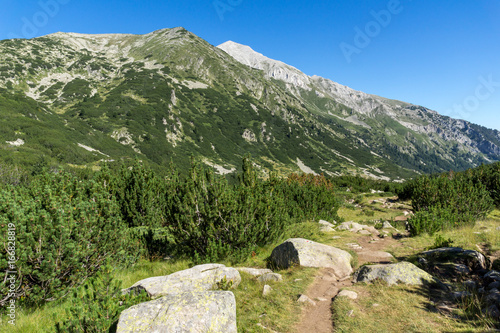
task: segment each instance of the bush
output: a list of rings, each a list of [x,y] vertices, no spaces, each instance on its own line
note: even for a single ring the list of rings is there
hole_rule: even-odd
[[[107,257],[114,264],[128,264],[135,260],[132,249],[134,245],[130,240],[126,225],[120,220],[118,206],[113,198],[102,185],[94,181],[81,181],[67,172],[46,173],[34,178],[29,187],[10,187],[0,192],[0,243],[5,244],[11,241],[12,249],[0,248],[0,270],[4,271],[8,270],[16,272],[16,291],[8,290],[6,280],[0,282],[2,306],[10,298],[18,299],[20,304],[34,305],[62,298],[86,279],[94,275]],[[12,241],[7,239],[9,227],[15,227],[15,234]],[[18,260],[14,263],[7,262],[12,255]]]
[[[443,175],[437,177],[427,176],[422,176],[410,182],[406,186],[407,193],[412,201],[412,206],[416,213],[413,217],[408,220],[411,234],[416,235],[426,232],[431,234],[438,231],[458,227],[469,225],[473,226],[476,220],[483,218],[493,209],[493,202],[486,188],[482,183],[474,181],[471,173],[462,173]]]
[[[77,333],[81,332],[96,333],[112,331],[112,328],[116,328],[117,322],[122,311],[136,304],[148,301],[149,297],[145,291],[138,295],[134,293],[122,295],[119,281],[113,280],[112,273],[112,268],[109,263],[99,269],[96,275],[86,281],[84,285],[74,290],[72,296],[69,301],[71,305],[66,311],[66,318],[62,321],[56,323],[55,332],[60,333]]]

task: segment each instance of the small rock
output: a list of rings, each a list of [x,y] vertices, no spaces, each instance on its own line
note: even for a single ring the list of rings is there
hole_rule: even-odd
[[[356,292],[348,290],[343,290],[336,296],[339,297],[346,297],[350,299],[357,299],[358,295]]]
[[[354,316],[354,310],[350,310],[347,312],[347,316],[352,317]]]
[[[265,274],[260,276],[256,279],[260,282],[264,282],[273,281],[279,282],[283,281],[282,277],[280,274],[276,273],[267,273]]]
[[[495,229],[498,231],[500,231],[500,226]]]
[[[495,305],[492,305],[486,309],[483,309],[482,312],[486,314],[495,319],[500,318],[500,312],[499,308]]]
[[[269,285],[264,285],[262,295],[265,296],[269,295],[271,293],[272,289]]]
[[[463,283],[464,287],[469,290],[473,290],[477,288],[477,286],[476,282],[472,280],[468,280]]]
[[[297,301],[303,303],[305,303],[309,305],[316,306],[316,303],[307,296],[305,295],[301,295],[298,299]]]
[[[294,282],[302,281],[302,279],[295,279]]]
[[[332,239],[339,239],[343,237],[340,236],[333,236]]]
[[[495,281],[491,283],[488,286],[488,288],[489,290],[494,289],[498,289],[500,286],[500,281]]]
[[[319,301],[323,302],[328,301],[328,299],[321,297],[319,297],[315,298]]]
[[[393,228],[393,227],[388,221],[384,221],[382,227],[384,229]]]
[[[490,271],[484,275],[485,280],[486,279],[490,279],[496,281],[500,281],[500,272],[493,270]]]
[[[376,303],[372,304],[372,307],[378,307],[381,305],[379,304]]]
[[[235,269],[239,271],[240,272],[244,272],[248,274],[253,276],[258,277],[267,273],[271,273],[273,272],[269,269],[261,269],[242,267],[236,267]]]
[[[472,294],[470,292],[466,291],[455,291],[457,292],[452,292],[450,296],[454,299],[456,300],[465,298],[466,297],[470,297]]]

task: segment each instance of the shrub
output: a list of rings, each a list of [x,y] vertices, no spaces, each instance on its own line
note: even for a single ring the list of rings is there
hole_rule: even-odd
[[[124,310],[138,303],[145,302],[150,299],[145,291],[139,294],[133,293],[123,295],[121,292],[120,281],[114,280],[112,274],[112,266],[108,263],[101,267],[97,274],[86,281],[84,285],[74,290],[69,302],[71,305],[66,311],[66,318],[62,321],[56,323],[55,332],[60,333],[77,333],[82,332],[95,333],[112,331],[112,328],[116,326],[120,314]]]
[[[120,220],[117,203],[101,184],[94,181],[81,181],[65,171],[57,174],[45,173],[34,178],[29,187],[13,187],[0,191],[0,243],[7,244],[8,226],[15,226],[14,249],[9,249],[17,260],[14,265],[8,262],[9,257],[5,247],[0,248],[0,270],[4,271],[8,270],[16,272],[16,291],[9,294],[5,280],[0,283],[2,305],[10,298],[20,299],[20,304],[37,304],[58,299],[63,297],[97,271],[107,258],[114,264],[128,264],[135,260],[132,250],[133,245],[130,241],[126,227]]]
[[[422,176],[410,182],[406,187],[412,202],[412,206],[416,213],[413,217],[408,220],[411,234],[416,235],[426,232],[431,234],[438,231],[468,225],[474,225],[476,220],[484,217],[491,211],[493,202],[485,186],[479,182],[474,182],[473,178],[470,173],[451,173],[447,176],[443,175],[436,177],[426,176]]]

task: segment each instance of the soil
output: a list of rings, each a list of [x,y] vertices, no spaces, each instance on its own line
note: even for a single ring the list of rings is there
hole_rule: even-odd
[[[304,308],[301,320],[296,328],[296,332],[301,333],[332,333],[334,328],[332,320],[331,303],[341,289],[352,285],[352,281],[350,277],[339,280],[330,268],[324,268],[319,270],[315,280],[306,293],[309,298],[316,302],[316,306],[309,305]],[[390,261],[379,252],[392,246],[397,246],[398,241],[392,238],[381,238],[369,236],[363,236],[357,239],[357,242],[363,249],[356,249],[358,256],[358,265],[369,263],[387,263]]]

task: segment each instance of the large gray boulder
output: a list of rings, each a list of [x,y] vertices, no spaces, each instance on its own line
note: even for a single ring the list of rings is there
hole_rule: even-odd
[[[400,263],[385,265],[369,265],[361,267],[356,273],[354,277],[355,282],[362,282],[369,283],[378,280],[382,280],[386,282],[390,285],[398,284],[400,283],[414,285],[420,285],[432,283],[440,283],[439,281],[428,273],[408,262],[400,262]]]
[[[150,332],[173,333],[195,332],[197,333],[208,332],[220,332],[237,333],[236,316],[236,305],[235,298],[232,292],[226,291],[206,291],[204,292],[191,292],[176,294],[172,294],[147,302],[136,305],[122,312],[119,318],[116,333]]]
[[[349,253],[343,250],[308,240],[299,238],[295,238],[287,240],[272,251],[271,257],[271,261],[277,268],[287,268],[294,265],[298,265],[306,267],[328,267],[333,269],[335,274],[338,278],[342,278],[348,276],[352,273],[351,261],[352,257]]]
[[[198,292],[216,289],[219,283],[230,283],[233,288],[237,287],[241,281],[241,277],[239,273],[236,269],[225,266],[221,264],[203,264],[181,271],[179,271],[169,275],[149,278],[139,281],[129,288],[122,291],[126,293],[145,290],[152,299],[170,294],[198,291]]]
[[[461,248],[455,247],[447,247],[445,248],[440,248],[427,251],[420,253],[418,257],[424,258],[427,262],[432,263],[452,263],[465,265],[474,271],[477,270],[487,269],[489,266],[488,259],[484,255],[477,251],[471,250],[465,250]]]

